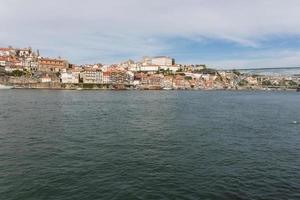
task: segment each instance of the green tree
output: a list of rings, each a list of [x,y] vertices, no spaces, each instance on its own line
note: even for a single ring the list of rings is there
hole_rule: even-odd
[[[242,80],[237,84],[240,86],[244,86],[248,85],[248,81],[244,79]]]
[[[13,70],[15,71],[12,71],[11,75],[16,77],[20,77],[24,75],[26,75],[26,73],[22,71],[18,70]]]
[[[192,80],[193,78],[189,76],[187,76],[186,75],[185,80]]]

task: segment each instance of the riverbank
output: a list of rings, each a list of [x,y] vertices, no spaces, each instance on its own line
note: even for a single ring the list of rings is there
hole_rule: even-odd
[[[72,84],[52,83],[30,83],[26,84],[14,84],[6,85],[0,84],[1,85],[5,87],[3,89],[23,89],[46,90],[75,90],[79,91],[86,90],[95,90],[93,91],[100,90],[139,90],[143,91],[150,90],[150,91],[157,90],[169,91],[170,90],[176,90],[197,91],[289,91],[294,92],[298,91],[299,93],[299,89],[295,88],[278,88],[271,87],[273,88],[265,87],[247,87],[225,88],[167,88],[167,89],[157,86],[147,86],[139,87],[131,85],[123,85],[101,84]]]

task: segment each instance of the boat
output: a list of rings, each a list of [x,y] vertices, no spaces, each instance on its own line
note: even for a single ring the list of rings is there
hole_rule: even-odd
[[[0,83],[0,89],[13,89],[14,87],[13,86],[1,85]]]

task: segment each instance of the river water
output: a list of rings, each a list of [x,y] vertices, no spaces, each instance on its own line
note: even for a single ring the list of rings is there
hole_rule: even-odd
[[[296,200],[300,199],[300,93],[292,92],[259,92],[195,91],[68,91],[34,90],[1,90],[0,95],[0,199],[7,200],[47,199],[51,200],[116,199],[223,199],[268,199],[281,200],[285,199]]]

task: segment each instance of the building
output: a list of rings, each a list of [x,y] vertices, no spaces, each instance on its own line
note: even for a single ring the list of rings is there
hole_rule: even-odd
[[[47,72],[59,72],[63,69],[69,68],[68,67],[68,62],[66,60],[58,59],[44,58],[40,58],[38,61],[38,65],[37,69],[38,71]]]
[[[173,87],[173,79],[174,79],[172,75],[170,76],[164,76],[163,80],[162,81],[161,85],[163,89],[172,89]]]
[[[111,83],[110,76],[110,72],[103,72],[103,77],[102,81],[104,84],[108,84]]]
[[[131,72],[123,70],[117,69],[112,69],[108,71],[109,77],[109,82],[113,84],[132,84],[134,79],[134,74]]]
[[[164,79],[164,76],[160,74],[151,74],[153,75],[144,76],[142,77],[141,82],[142,85],[149,86],[151,87],[152,86],[159,88],[161,87],[163,79]]]
[[[186,84],[185,77],[183,76],[178,75],[174,78],[173,83],[175,88],[178,89],[184,89],[186,88]]]
[[[244,79],[245,80],[251,85],[257,85],[258,83],[258,81],[256,77],[249,76]]]
[[[64,83],[68,83],[75,84],[79,83],[80,71],[74,70],[70,72],[65,72],[61,73],[61,82]]]
[[[31,56],[32,52],[32,49],[30,48],[22,48],[20,49],[16,49],[17,56],[22,57],[27,57]]]
[[[160,66],[160,70],[171,71],[173,73],[177,72],[180,68],[179,66],[175,66],[175,65],[170,66],[164,65],[165,66]]]
[[[1,58],[3,56],[14,56],[15,54],[15,50],[12,48],[0,48],[0,54]]]
[[[153,57],[151,60],[151,64],[154,65],[166,66],[170,66],[175,65],[175,60],[169,57],[164,56],[160,56],[158,57]]]
[[[137,68],[139,72],[147,72],[154,73],[158,71],[159,71],[160,67],[155,65],[146,65],[144,66],[140,66]]]
[[[10,66],[10,61],[9,57],[5,56],[6,57],[0,57],[0,66],[6,67]]]
[[[89,68],[87,69],[85,69],[81,75],[82,75],[83,83],[88,84],[101,84],[103,81],[103,74],[100,70]]]
[[[62,84],[63,83],[72,83],[72,77],[73,79],[72,73],[68,72],[64,72],[60,74],[62,75],[60,76]]]
[[[142,65],[151,65],[166,66],[170,66],[175,65],[175,59],[169,58],[171,57],[163,56],[158,56],[156,57],[151,57],[153,58],[148,57],[144,57],[142,63]]]
[[[165,56],[159,56],[155,57],[143,57],[142,61],[142,65],[151,65],[166,66],[170,66],[175,65],[175,59]]]
[[[49,77],[47,73],[46,75],[41,77],[41,82],[44,83],[50,83],[52,81],[50,77]]]

